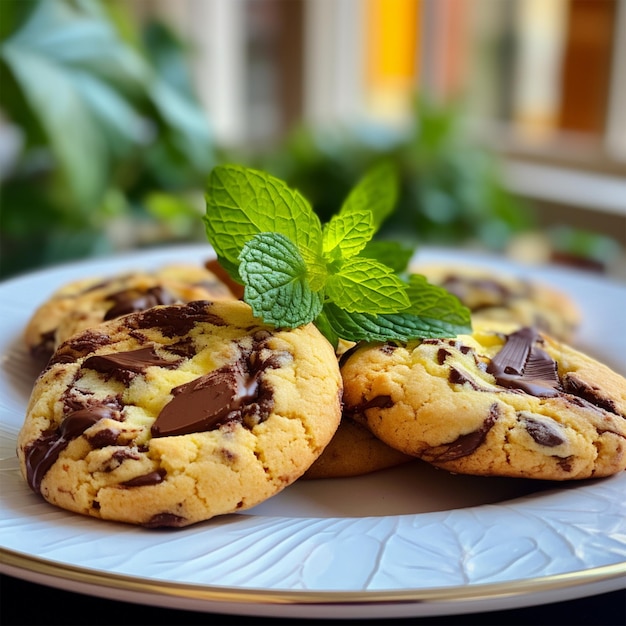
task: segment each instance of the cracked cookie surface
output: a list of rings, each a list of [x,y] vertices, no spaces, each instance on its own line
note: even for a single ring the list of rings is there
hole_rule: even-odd
[[[408,345],[382,344],[359,347],[343,364],[344,411],[369,429],[390,446],[452,472],[480,475],[521,477],[554,480],[581,479],[611,475],[626,469],[626,379],[605,365],[556,340],[527,327],[504,334],[479,327],[470,335],[461,335],[454,339],[426,340]]]
[[[18,441],[20,468],[31,489],[56,506],[90,516],[152,527],[184,526],[222,514],[245,510],[272,496],[299,478],[321,453],[334,434],[340,421],[342,382],[334,349],[312,324],[289,331],[273,330],[254,317],[248,304],[234,300],[157,306],[98,325],[74,336],[60,346],[36,381]]]
[[[47,359],[58,346],[72,335],[96,324],[157,305],[189,302],[196,300],[212,300],[235,299],[234,294],[214,273],[204,267],[190,264],[170,264],[152,271],[131,271],[109,276],[91,277],[69,282],[58,289],[36,309],[26,325],[24,340],[31,354],[36,358]]]

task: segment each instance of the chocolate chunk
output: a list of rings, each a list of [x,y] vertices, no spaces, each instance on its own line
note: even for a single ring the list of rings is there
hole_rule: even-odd
[[[350,357],[358,350],[361,344],[358,342],[346,350],[341,355],[339,359],[339,364],[342,368]]]
[[[141,458],[138,453],[141,450],[137,449],[137,450],[130,448],[122,448],[124,449],[119,449],[114,452],[111,458],[119,464],[123,462],[128,459],[137,460]]]
[[[106,298],[114,303],[107,311],[104,316],[105,321],[117,318],[132,313],[145,310],[154,306],[172,304],[178,300],[159,285],[143,291],[136,289],[127,289],[110,295]]]
[[[192,337],[184,337],[175,343],[164,347],[168,352],[180,357],[187,358],[191,358],[195,356],[198,351]]]
[[[157,366],[167,368],[176,368],[181,361],[170,361],[163,359],[158,355],[153,347],[146,347],[135,350],[123,352],[100,355],[96,355],[89,357],[83,362],[82,367],[92,369],[98,372],[108,374],[126,383],[135,374],[144,372],[149,366]]]
[[[560,382],[558,376],[556,362],[543,350],[537,345],[541,338],[534,328],[525,327],[507,336],[507,340],[504,346],[495,356],[487,366],[487,371],[494,376],[498,385],[508,388],[517,389],[538,397],[549,397],[558,396],[560,389]]]
[[[451,353],[445,348],[440,348],[437,352],[436,356],[437,360],[438,365],[443,365],[443,364],[447,358]]]
[[[117,445],[118,439],[121,431],[113,429],[107,428],[99,431],[92,436],[88,437],[88,440],[91,446],[96,449]]]
[[[123,408],[123,404],[120,397],[111,396],[96,399],[91,393],[82,394],[75,388],[69,388],[62,394],[63,406],[63,414],[66,415],[81,410],[91,409],[97,407],[106,407],[112,410],[111,416],[116,420],[123,421],[121,414]]]
[[[445,451],[432,457],[432,462],[444,462],[453,461],[471,454],[483,444],[490,430],[496,422],[499,416],[499,409],[496,403],[492,404],[488,415],[479,429],[475,431],[459,437],[454,441],[447,445]]]
[[[567,458],[563,458],[557,459],[557,463],[562,470],[566,472],[571,472],[572,470],[572,458],[574,457],[565,457]]]
[[[386,343],[381,345],[380,348],[381,352],[388,355],[393,354],[393,353],[398,347],[395,343],[387,342]]]
[[[194,301],[182,306],[173,305],[165,307],[154,307],[124,318],[131,330],[151,328],[157,328],[165,337],[172,337],[183,336],[190,332],[197,323],[208,323],[218,326],[225,326],[227,322],[217,315],[208,313],[206,309],[207,301]]]
[[[563,384],[565,392],[578,397],[588,402],[597,407],[614,414],[620,415],[619,411],[616,404],[612,399],[605,397],[601,394],[601,390],[597,387],[593,387],[572,373],[568,373],[565,377]]]
[[[72,363],[101,347],[111,344],[110,335],[91,329],[79,334],[74,338],[70,338],[60,346],[53,355],[46,367],[47,370],[53,365],[57,363]]]
[[[78,410],[66,416],[58,428],[44,433],[24,450],[28,484],[34,492],[40,493],[41,482],[45,475],[56,461],[61,453],[69,444],[71,440],[79,436],[92,425],[105,418],[116,418],[118,414],[116,410],[106,406],[96,406]]]
[[[121,486],[129,488],[136,487],[140,487],[154,485],[162,483],[166,475],[165,470],[161,469],[128,480],[121,483]]]
[[[449,382],[453,384],[469,384],[473,389],[481,391],[481,387],[472,379],[463,372],[454,367],[451,367],[448,378]]]
[[[147,522],[142,525],[146,528],[178,527],[185,525],[186,518],[172,513],[161,513],[155,515]]]
[[[537,419],[528,415],[519,414],[527,431],[534,441],[540,445],[547,447],[555,447],[564,443],[566,439],[563,435],[559,426],[553,420],[547,421],[547,418]]]
[[[172,390],[174,397],[168,404],[164,406],[152,427],[151,432],[153,437],[173,436],[212,430],[231,420],[242,419],[244,407],[248,404],[253,404],[258,397],[258,379],[243,370],[240,364],[226,366],[183,385],[177,387]]]

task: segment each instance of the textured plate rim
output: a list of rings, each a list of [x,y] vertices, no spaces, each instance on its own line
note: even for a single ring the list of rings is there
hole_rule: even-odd
[[[281,616],[272,607],[319,605],[330,611],[328,615],[336,615],[337,608],[361,605],[371,608],[376,605],[384,605],[383,617],[391,605],[421,607],[420,614],[436,614],[423,609],[427,606],[439,613],[443,604],[449,604],[444,614],[455,613],[454,606],[464,611],[468,604],[476,603],[484,607],[483,603],[505,601],[508,608],[526,604],[529,598],[547,594],[563,599],[581,596],[581,587],[590,587],[585,595],[592,595],[596,586],[604,592],[626,588],[626,562],[596,567],[572,572],[504,582],[406,590],[337,591],[274,590],[209,585],[156,580],[115,573],[94,571],[78,566],[54,562],[31,555],[23,554],[0,547],[0,562],[5,574],[28,578],[30,574],[53,586],[69,590],[62,586],[63,582],[75,582],[86,588],[99,588],[119,591],[132,596],[138,595],[149,603],[162,604],[168,599],[189,600],[204,606],[204,610],[218,610],[235,603],[243,608],[265,606],[271,615]],[[410,613],[405,616],[413,616],[419,613]],[[553,596],[546,601],[555,601]]]

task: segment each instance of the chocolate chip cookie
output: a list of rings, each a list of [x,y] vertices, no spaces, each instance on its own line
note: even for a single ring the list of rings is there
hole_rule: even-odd
[[[18,440],[18,455],[22,474],[33,491],[56,506],[93,517],[152,527],[182,527],[219,515],[246,510],[282,490],[303,475],[327,445],[337,429],[341,415],[342,378],[333,348],[312,323],[293,330],[278,330],[263,324],[243,301],[227,300],[156,306],[109,321],[79,333],[60,345],[36,381]]]
[[[46,359],[50,357],[55,348],[73,334],[102,322],[156,305],[190,302],[194,300],[210,300],[235,299],[234,293],[213,273],[204,267],[187,264],[171,264],[152,271],[134,271],[110,276],[86,278],[70,282],[60,288],[34,312],[26,326],[24,338],[29,351],[35,358]]]
[[[471,335],[461,335],[454,339],[430,339],[405,345],[385,344],[360,346],[344,361],[341,369],[344,381],[344,411],[392,447],[450,471],[467,474],[561,480],[608,476],[626,469],[626,379],[602,363],[530,327],[519,328],[507,334],[477,326]]]
[[[563,341],[572,341],[581,320],[580,309],[572,298],[551,285],[489,269],[465,265],[461,267],[443,264],[414,264],[411,268],[412,272],[424,275],[430,283],[439,285],[458,297],[461,302],[470,309],[473,321],[492,323],[510,323],[519,326],[533,326]]]
[[[358,476],[368,474],[379,470],[397,466],[415,459],[387,445],[377,437],[368,429],[347,416],[343,416],[338,429],[329,444],[303,476],[303,479],[327,479]]]

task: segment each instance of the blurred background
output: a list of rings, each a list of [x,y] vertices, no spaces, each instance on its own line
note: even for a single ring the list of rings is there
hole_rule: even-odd
[[[301,190],[324,221],[337,210],[348,191],[370,165],[382,159],[394,161],[402,183],[396,210],[377,236],[398,238],[412,245],[442,245],[487,250],[532,263],[559,262],[626,281],[626,0],[1,0],[0,5],[0,278],[56,263],[119,251],[185,242],[206,242],[202,221],[207,174],[218,163],[237,162],[267,170]]]

